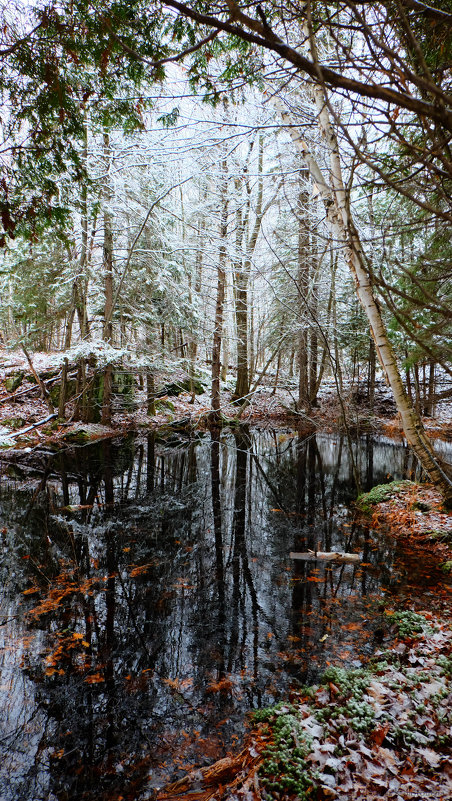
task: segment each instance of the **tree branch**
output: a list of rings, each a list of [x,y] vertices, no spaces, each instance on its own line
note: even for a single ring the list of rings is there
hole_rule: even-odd
[[[321,78],[322,82],[329,87],[344,89],[365,97],[377,99],[440,122],[448,130],[452,131],[452,112],[433,103],[415,97],[407,92],[403,93],[384,86],[368,83],[347,77],[325,66],[317,65],[284,42],[271,30],[258,21],[251,18],[241,12],[235,3],[228,1],[228,7],[232,16],[239,20],[243,25],[234,24],[228,20],[223,21],[216,17],[198,11],[176,0],[166,0],[163,5],[175,9],[182,15],[199,23],[236,36],[243,40],[276,53],[317,81]]]

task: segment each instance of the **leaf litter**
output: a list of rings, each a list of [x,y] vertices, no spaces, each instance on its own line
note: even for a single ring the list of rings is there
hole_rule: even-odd
[[[374,801],[383,798],[387,801],[445,801],[452,797],[452,630],[449,622],[433,622],[431,613],[402,612],[387,614],[388,624],[394,627],[396,636],[391,649],[377,652],[366,667],[355,670],[329,667],[318,686],[306,688],[292,695],[288,701],[255,713],[246,747],[238,754],[191,773],[155,794],[158,801],[223,799],[227,801],[268,801],[273,800],[336,799],[340,801]]]

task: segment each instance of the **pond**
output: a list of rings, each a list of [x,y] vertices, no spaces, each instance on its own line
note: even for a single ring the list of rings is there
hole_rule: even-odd
[[[210,763],[241,743],[249,710],[271,704],[303,684],[314,682],[330,662],[356,666],[384,641],[384,599],[410,607],[414,596],[425,602],[438,577],[429,565],[409,564],[403,552],[389,539],[354,525],[349,507],[357,494],[346,440],[336,436],[242,429],[217,435],[155,437],[111,440],[54,454],[36,451],[16,463],[4,462],[1,488],[0,729],[0,796],[3,801],[115,801],[151,798],[155,789],[194,766]],[[353,446],[363,489],[414,473],[413,460],[405,447],[388,439],[366,437]],[[336,565],[291,560],[290,552],[309,550],[358,552],[360,563]]]

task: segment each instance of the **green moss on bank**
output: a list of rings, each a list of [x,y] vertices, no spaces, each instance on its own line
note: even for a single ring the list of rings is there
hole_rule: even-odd
[[[356,502],[357,508],[364,513],[367,514],[371,511],[371,507],[380,503],[387,501],[399,492],[400,490],[415,486],[414,482],[407,480],[401,480],[399,481],[394,481],[387,484],[376,485],[368,492],[359,496]]]

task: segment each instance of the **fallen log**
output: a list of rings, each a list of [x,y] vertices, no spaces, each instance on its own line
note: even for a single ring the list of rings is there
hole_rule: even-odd
[[[432,400],[434,404],[447,399],[452,398],[452,388],[447,388],[449,389],[438,392],[434,394]]]
[[[24,390],[23,388],[20,392],[16,391],[4,397],[0,398],[0,404],[6,403],[11,400],[14,401],[18,398],[31,393],[34,391],[39,393],[40,389],[39,384],[32,384]],[[57,375],[49,379],[44,382],[47,388],[49,387],[61,379],[61,371]],[[71,379],[76,377],[76,372],[71,372],[67,377],[67,379]]]
[[[197,770],[193,770],[184,777],[160,789],[157,794],[157,801],[208,801],[214,797],[219,798],[226,785],[229,792],[237,786],[245,783],[248,777],[254,773],[258,765],[262,760],[261,754],[254,748],[245,747],[238,755],[222,758],[210,765]]]
[[[18,437],[48,422],[53,419],[57,418],[57,413],[52,413],[45,418],[25,428],[19,430],[8,435],[9,438],[13,439]]]
[[[34,391],[38,393],[40,389],[37,384],[33,384],[24,390],[14,392],[0,399],[0,405],[9,401],[14,401],[18,398],[25,395],[29,394]]]
[[[362,560],[359,554],[334,552],[325,552],[308,550],[307,552],[290,552],[289,557],[294,560],[311,561],[321,561],[343,563],[356,563]]]

